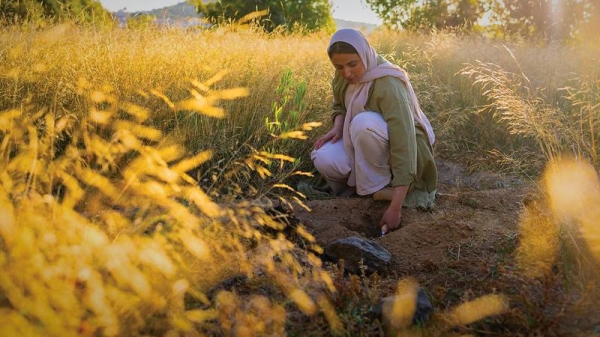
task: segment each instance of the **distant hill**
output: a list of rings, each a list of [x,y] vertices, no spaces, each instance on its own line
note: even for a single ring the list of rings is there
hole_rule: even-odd
[[[201,19],[202,15],[197,13],[195,7],[184,1],[174,5],[148,11],[134,12],[119,11],[114,13],[121,23],[124,24],[129,16],[147,15],[156,17],[156,23],[160,25],[165,25],[186,27],[199,25],[202,24]],[[369,33],[378,27],[378,25],[366,23],[350,21],[338,19],[334,19],[337,29],[351,28],[360,30],[368,34]]]
[[[175,5],[161,8],[143,12],[144,14],[156,16],[158,18],[170,18],[175,19],[195,17],[202,17],[196,11],[195,6],[189,4],[185,2],[182,2]]]
[[[349,21],[340,19],[334,19],[336,26],[337,29],[341,29],[350,28],[359,30],[364,32],[368,34],[374,30],[379,27],[379,25],[360,22]]]
[[[174,5],[148,11],[132,12],[128,12],[121,10],[112,14],[118,19],[121,26],[125,26],[128,18],[142,15],[155,16],[154,23],[160,26],[183,27],[181,28],[201,26],[205,24],[202,20],[202,15],[196,12],[195,6],[191,5],[184,1]]]

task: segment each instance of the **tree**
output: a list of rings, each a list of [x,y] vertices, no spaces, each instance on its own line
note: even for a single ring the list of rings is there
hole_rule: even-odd
[[[455,27],[459,26],[468,27],[473,27],[486,11],[485,2],[478,0],[364,0],[371,8],[383,21],[384,25],[397,29],[410,29]]]
[[[521,37],[552,40],[577,39],[598,39],[597,33],[600,29],[600,0],[595,0],[365,0],[372,10],[382,18],[385,25],[392,28],[414,29],[419,28],[440,28],[461,26],[467,28],[485,24],[485,29],[497,36],[506,36],[517,35]],[[484,13],[487,17],[483,21]]]
[[[562,40],[576,37],[595,27],[598,28],[600,6],[596,0],[493,0],[492,20],[503,29],[503,34],[516,35],[532,38],[552,40]]]
[[[23,20],[27,21],[48,20],[54,21],[69,20],[73,20],[77,22],[96,22],[100,21],[105,22],[112,20],[110,13],[107,12],[98,1],[94,0],[0,0],[0,17],[9,22],[14,23]]]
[[[557,28],[553,23],[552,6],[552,0],[503,0],[494,2],[493,18],[500,23],[503,28],[504,32],[510,35],[517,35],[527,37],[541,36],[548,32],[549,28],[553,26]]]
[[[278,27],[282,27],[289,31],[305,30],[312,31],[318,30],[323,28],[330,29],[335,25],[331,16],[329,0],[220,0],[215,2],[205,3],[202,1],[195,1],[198,12],[203,14],[209,21],[216,22],[223,22],[232,21],[236,22],[250,14],[261,11],[265,11],[266,15],[256,18],[254,21],[268,31],[272,31]]]

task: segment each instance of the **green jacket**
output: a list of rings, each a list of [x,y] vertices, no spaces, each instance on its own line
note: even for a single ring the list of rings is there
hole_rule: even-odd
[[[411,104],[406,86],[400,79],[390,76],[385,76],[375,80],[370,88],[365,108],[369,111],[381,113],[388,126],[390,150],[389,164],[393,175],[392,186],[398,186],[409,185],[416,181],[417,174],[417,145],[416,134],[427,138],[425,131],[420,125],[416,126],[411,112]],[[345,98],[345,93],[349,82],[336,72],[332,84],[334,101],[333,106],[332,119],[339,114],[346,114]]]

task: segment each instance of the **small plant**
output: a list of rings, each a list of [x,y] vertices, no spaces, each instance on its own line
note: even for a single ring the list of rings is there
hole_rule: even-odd
[[[276,89],[276,94],[277,100],[272,103],[273,120],[270,120],[269,115],[265,119],[265,124],[268,130],[272,134],[278,134],[287,132],[298,129],[298,122],[303,114],[304,116],[306,107],[305,98],[307,86],[305,82],[295,80],[291,69],[286,69],[282,75],[278,86]]]

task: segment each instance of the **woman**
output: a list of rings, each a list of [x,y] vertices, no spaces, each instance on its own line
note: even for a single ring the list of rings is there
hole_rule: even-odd
[[[343,29],[337,31],[331,38],[328,49],[328,55],[336,70],[332,84],[333,90],[333,126],[331,130],[316,140],[311,157],[316,168],[336,195],[373,195],[374,200],[389,200],[390,204],[384,213],[379,224],[384,234],[398,227],[400,223],[402,206],[428,209],[432,207],[437,186],[437,173],[433,153],[434,134],[431,125],[422,111],[405,71],[378,55],[359,31],[351,29]]]

